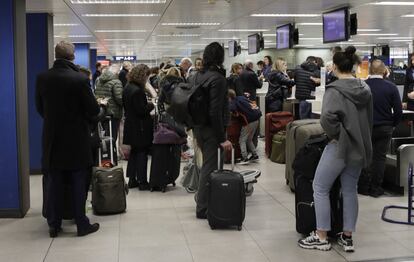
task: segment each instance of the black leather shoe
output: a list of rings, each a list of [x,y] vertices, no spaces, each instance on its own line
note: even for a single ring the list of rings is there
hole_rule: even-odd
[[[138,187],[138,181],[136,179],[130,178],[128,182],[128,188],[134,188]]]
[[[100,227],[101,226],[97,223],[96,223],[89,225],[86,229],[79,231],[79,229],[77,235],[81,237],[81,236],[85,236],[93,233],[98,231]]]
[[[199,211],[197,212],[196,213],[196,217],[199,219],[207,219],[207,212],[205,211]]]
[[[143,183],[138,182],[138,189],[141,191],[146,191],[150,189],[150,187],[148,183],[147,182],[143,182]]]
[[[372,197],[377,198],[381,196],[385,193],[383,188],[381,187],[372,187],[370,190],[369,195]]]
[[[62,228],[61,227],[57,228],[51,227],[49,229],[49,235],[51,238],[55,238],[58,236],[58,232],[59,234],[62,230]]]

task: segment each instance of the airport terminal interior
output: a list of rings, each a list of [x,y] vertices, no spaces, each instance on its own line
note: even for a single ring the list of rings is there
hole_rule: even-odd
[[[0,151],[0,262],[10,262],[125,262],[129,261],[156,262],[226,262],[263,261],[288,262],[390,261],[403,262],[414,261],[413,170],[410,165],[414,158],[414,108],[404,107],[401,122],[395,128],[385,160],[384,185],[385,193],[378,197],[358,194],[359,214],[353,237],[355,252],[347,252],[333,240],[330,251],[309,250],[301,248],[297,242],[304,237],[299,231],[298,200],[286,174],[291,168],[294,158],[288,154],[290,125],[299,120],[300,103],[295,98],[295,86],[285,98],[282,111],[287,113],[293,122],[269,132],[272,119],[265,116],[266,96],[271,84],[256,63],[261,60],[284,58],[289,76],[310,56],[323,59],[324,64],[319,64],[320,80],[308,103],[312,106],[311,118],[317,120],[323,112],[323,98],[329,69],[332,65],[334,47],[354,46],[361,62],[354,69],[354,76],[365,80],[369,77],[370,61],[378,58],[387,68],[386,78],[396,85],[402,100],[407,87],[408,75],[414,72],[410,54],[414,53],[414,1],[336,0],[1,0],[0,5],[0,50],[3,60],[0,66],[2,84],[0,90],[0,135],[2,139]],[[53,66],[55,47],[61,41],[73,42],[75,50],[74,63],[95,73],[99,64],[117,75],[125,66],[144,64],[151,68],[167,65],[177,66],[187,76],[195,66],[198,58],[203,58],[204,47],[216,41],[225,49],[224,67],[229,78],[233,63],[253,64],[254,77],[260,84],[255,102],[262,112],[256,134],[258,160],[236,159],[235,173],[258,172],[242,192],[246,197],[245,217],[241,227],[212,228],[208,220],[196,218],[196,195],[191,187],[184,183],[191,164],[197,168],[197,155],[191,134],[186,145],[179,148],[179,176],[163,190],[143,190],[131,186],[126,196],[126,209],[114,214],[98,215],[92,203],[92,191],[88,195],[85,208],[91,223],[100,223],[100,229],[95,233],[80,238],[73,219],[63,220],[63,231],[51,239],[47,221],[44,217],[44,177],[42,173],[42,119],[36,109],[36,77]],[[102,170],[112,170],[110,166],[121,167],[127,184],[128,148],[121,142],[122,132],[120,127],[117,143],[101,140],[98,164]],[[156,161],[159,166],[167,165],[171,159],[156,159],[150,156],[148,163],[148,179],[152,168],[151,163]],[[284,136],[282,153],[276,151],[277,139]],[[274,159],[273,153],[283,155],[283,159]],[[223,168],[233,169],[228,160]],[[157,102],[156,94],[149,101]],[[67,100],[61,96],[62,105]],[[233,129],[228,127],[228,137]],[[238,137],[232,143],[236,147]],[[308,204],[313,209],[313,201]]]

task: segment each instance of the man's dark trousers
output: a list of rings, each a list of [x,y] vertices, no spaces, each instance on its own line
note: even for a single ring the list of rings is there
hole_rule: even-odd
[[[64,185],[66,179],[71,183],[72,189],[72,199],[75,221],[76,222],[78,231],[85,230],[90,224],[88,219],[85,214],[86,195],[85,193],[86,181],[88,169],[84,169],[80,170],[69,171],[65,170],[52,170],[47,172],[48,177],[47,190],[47,210],[49,227],[60,228],[62,223],[63,209],[64,207],[63,203],[64,195]]]
[[[385,125],[383,126],[374,126],[372,133],[373,158],[369,171],[371,180],[371,188],[377,188],[382,186],[384,174],[386,157],[386,154],[389,147],[392,136],[393,131],[393,127]]]

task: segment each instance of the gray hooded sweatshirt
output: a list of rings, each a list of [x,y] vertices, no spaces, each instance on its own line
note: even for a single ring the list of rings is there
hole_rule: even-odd
[[[371,161],[372,155],[372,147],[371,138],[373,122],[373,105],[371,92],[368,86],[363,80],[357,79],[340,79],[327,86],[323,102],[321,118],[321,124],[327,135],[330,139],[334,139],[338,141],[338,158],[344,159],[346,164],[354,166],[368,167]]]

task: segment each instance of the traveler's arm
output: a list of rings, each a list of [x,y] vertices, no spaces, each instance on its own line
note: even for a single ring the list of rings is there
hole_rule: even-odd
[[[322,111],[320,120],[323,128],[327,135],[331,139],[339,139],[341,121],[340,123],[340,114],[341,102],[337,95],[332,90],[328,89],[325,93],[323,101]]]
[[[94,96],[90,87],[89,81],[87,78],[83,78],[80,82],[81,102],[85,111],[87,116],[91,118],[92,117],[94,117],[98,115],[100,111],[100,108],[96,100],[95,96]]]
[[[402,116],[402,105],[400,96],[399,92],[397,88],[395,88],[395,89],[392,99],[393,97],[393,126],[395,127],[400,123]]]
[[[227,92],[226,82],[225,78],[219,78],[219,79],[212,81],[209,91],[209,96],[210,100],[209,105],[209,112],[210,122],[213,129],[218,143],[222,143],[226,141],[225,134],[225,129],[223,117],[224,113],[223,110],[223,103],[227,103],[227,97],[226,90]]]
[[[280,74],[279,78],[279,82],[283,85],[289,87],[293,87],[295,85],[295,81],[291,79],[289,79],[289,78],[282,74]]]
[[[252,80],[254,85],[253,85],[256,89],[260,89],[263,85],[263,82],[259,81],[259,79],[257,78],[255,73],[253,73],[252,76]]]

